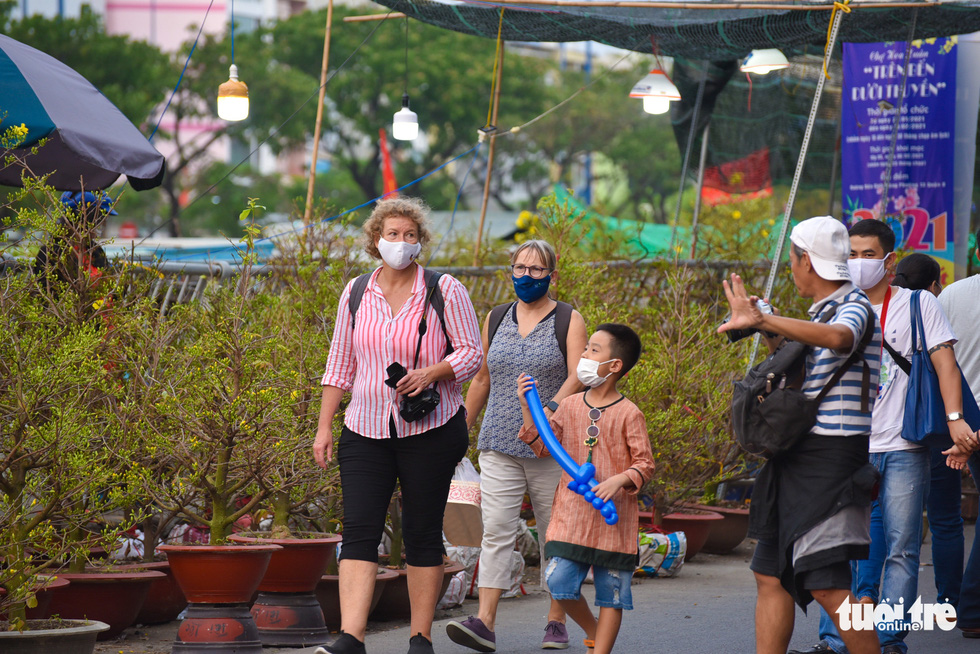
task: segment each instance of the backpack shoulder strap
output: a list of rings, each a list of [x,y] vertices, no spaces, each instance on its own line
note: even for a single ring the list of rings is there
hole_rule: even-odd
[[[491,310],[489,317],[488,328],[488,349],[490,344],[491,344],[495,334],[504,318],[517,301],[500,305]]]
[[[570,304],[558,301],[557,303],[555,321],[554,325],[556,338],[563,357],[567,361],[568,357],[567,350],[567,337],[573,308]]]
[[[349,297],[349,311],[351,315],[351,329],[354,329],[356,314],[362,299],[366,287],[370,280],[372,273],[366,273],[357,277],[353,283]]]
[[[427,294],[430,298],[430,303],[436,312],[439,318],[442,329],[447,342],[446,355],[452,353],[454,349],[446,327],[445,316],[445,302],[439,285],[439,281],[444,274],[433,270],[426,269],[423,271]]]
[[[863,333],[858,347],[838,369],[817,396],[816,401],[820,402],[840,380],[850,367],[860,359],[864,364],[862,379],[861,405],[863,413],[870,411],[870,367],[863,355],[865,350],[872,340],[874,332],[874,312],[872,307],[866,302],[858,300],[852,300],[834,305],[825,316],[821,316],[820,322],[828,322],[841,306],[848,304],[857,304],[866,308],[869,313],[870,320]]]

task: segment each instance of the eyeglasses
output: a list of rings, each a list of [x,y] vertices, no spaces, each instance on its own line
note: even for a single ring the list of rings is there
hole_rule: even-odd
[[[522,264],[513,264],[511,268],[514,276],[519,277],[523,276],[526,274],[536,279],[541,279],[551,272],[551,269],[538,266],[526,266]]]

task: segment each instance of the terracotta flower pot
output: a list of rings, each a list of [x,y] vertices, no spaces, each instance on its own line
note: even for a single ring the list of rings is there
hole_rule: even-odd
[[[370,619],[382,621],[410,619],[411,615],[411,610],[408,591],[407,574],[406,569],[392,570],[398,574],[397,578],[390,580],[385,586],[380,599],[377,605],[370,615]],[[436,602],[442,598],[448,588],[452,576],[461,571],[463,567],[456,563],[446,561],[445,566],[445,572],[442,585]]]
[[[54,591],[69,585],[70,581],[54,575],[40,575],[41,579],[41,586],[34,590],[37,603],[35,607],[26,609],[26,620],[43,620],[51,616],[49,608]],[[0,620],[6,620],[8,615],[4,612],[0,612]],[[6,594],[6,589],[0,587],[0,599]]]
[[[151,583],[149,591],[141,609],[134,623],[148,625],[166,623],[175,620],[189,603],[180,588],[172,572],[168,561],[155,561],[153,562],[128,564],[117,566],[117,569],[142,568],[164,573],[165,577],[156,579]]]
[[[196,545],[159,545],[156,550],[167,555],[168,561],[181,589],[189,602],[210,604],[225,603],[249,603],[267,569],[272,553],[283,549],[278,545]]]
[[[315,537],[308,533],[297,534],[297,538],[274,538],[248,533],[231,535],[228,539],[236,543],[249,544],[272,544],[282,546],[281,550],[273,553],[268,567],[258,587],[259,592],[294,593],[306,593],[314,591],[321,576],[336,556],[336,545],[342,541],[341,536],[333,534],[320,534]]]
[[[109,629],[109,626],[101,622],[88,620],[64,620],[62,628],[50,629],[32,629],[29,621],[27,631],[0,631],[0,650],[6,654],[90,654],[94,651],[97,637],[99,633]]]
[[[109,629],[98,634],[98,640],[104,640],[117,637],[125,629],[134,624],[153,581],[167,576],[161,572],[145,570],[115,571],[109,572],[92,569],[81,573],[57,573],[60,578],[70,581],[69,585],[52,591],[49,613],[65,619],[95,620],[109,625]]]
[[[259,594],[251,609],[251,614],[255,621],[261,642],[266,646],[304,646],[322,644],[330,633],[324,622],[322,610],[314,594],[318,581],[336,554],[336,546],[342,537],[331,534],[299,534],[294,538],[274,538],[265,534],[237,534],[229,538],[235,543],[264,543],[280,545],[283,549],[273,553],[267,570],[258,588]]]
[[[688,506],[693,509],[718,513],[724,517],[723,521],[715,521],[711,523],[711,528],[702,550],[707,553],[718,554],[725,554],[732,551],[746,538],[749,525],[749,508],[731,508],[696,504]]]
[[[185,619],[181,622],[171,652],[175,654],[199,654],[203,652],[223,652],[238,654],[260,654],[263,646],[254,620],[249,611],[248,603],[265,573],[273,553],[282,550],[281,545],[161,545],[156,550],[166,554],[172,570],[183,592],[190,602]]]
[[[323,575],[317,585],[315,592],[317,600],[320,605],[325,623],[328,628],[335,631],[339,629],[341,624],[341,616],[339,590],[339,575]],[[369,609],[369,614],[374,611],[388,582],[399,577],[397,571],[384,568],[379,568]]]
[[[687,539],[687,552],[685,556],[685,562],[692,560],[696,554],[700,552],[708,538],[713,522],[724,520],[723,516],[712,511],[678,512],[665,515],[662,520],[662,528],[667,532],[683,531]]]

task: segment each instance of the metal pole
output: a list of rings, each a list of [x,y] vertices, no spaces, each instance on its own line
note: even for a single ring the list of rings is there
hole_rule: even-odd
[[[584,181],[585,183],[583,195],[583,199],[588,207],[592,204],[592,162],[591,151],[586,151],[584,159]],[[585,62],[584,66],[585,80],[586,86],[591,82],[592,64],[592,52],[591,41],[585,41]]]
[[[305,225],[309,225],[312,215],[312,207],[319,145],[320,140],[326,81],[328,68],[333,8],[333,0],[329,0],[328,4],[320,79],[316,117],[307,195],[303,220]]]
[[[690,258],[694,261],[696,252],[698,223],[700,210],[707,151],[707,145],[709,137],[710,127],[710,121],[705,127],[702,136],[702,143],[700,155],[696,195],[692,221],[692,238],[690,254]]]
[[[812,103],[797,165],[790,191],[784,210],[784,215],[774,255],[766,285],[762,298],[770,298],[772,293],[784,246],[787,236],[790,219],[798,188],[820,101],[827,76],[820,74]],[[832,56],[842,17],[845,12],[839,11],[834,14],[834,18],[829,35],[825,53],[824,66],[829,62]],[[751,369],[757,355],[761,336],[757,333],[753,338],[753,343],[747,369]]]
[[[837,176],[838,160],[841,151],[840,147],[841,131],[841,125],[842,121],[838,119],[837,123],[834,150],[830,180],[828,210],[828,215],[834,216],[835,197]]]
[[[482,201],[479,225],[476,240],[473,263],[474,267],[480,265],[480,250],[485,219],[488,204],[492,170],[494,161],[496,130],[489,136],[490,140],[484,191]],[[496,127],[499,105],[505,44],[502,42],[499,51],[491,120],[491,125]]]
[[[702,77],[699,83],[695,106],[692,111],[692,120],[685,151],[678,191],[677,203],[669,248],[675,257],[675,261],[679,259],[675,246],[677,231],[682,205],[683,194],[691,152],[702,101],[710,63],[706,61],[702,73]]]

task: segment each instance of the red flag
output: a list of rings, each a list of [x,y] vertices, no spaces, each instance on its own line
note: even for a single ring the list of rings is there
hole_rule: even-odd
[[[383,197],[387,197],[394,198],[398,197],[397,188],[398,188],[393,169],[387,142],[386,130],[382,127],[379,131],[380,137],[380,150],[382,159]]]
[[[710,167],[705,170],[703,186],[720,190],[729,193],[745,193],[761,190],[772,185],[769,162],[769,149],[766,147],[751,153],[744,158]]]
[[[724,204],[761,197],[770,197],[772,193],[772,181],[769,164],[769,149],[766,147],[751,153],[743,158],[707,168],[704,174],[702,197],[705,202],[710,205]]]

